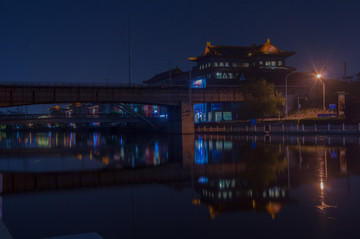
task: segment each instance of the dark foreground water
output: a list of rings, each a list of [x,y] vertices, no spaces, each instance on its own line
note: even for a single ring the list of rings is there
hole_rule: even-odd
[[[359,238],[360,188],[360,139],[356,137],[341,137],[309,136],[305,137],[275,136],[209,136],[115,135],[103,133],[14,133],[0,133],[1,224],[6,227],[15,239],[45,238],[90,233],[87,238],[184,238]]]

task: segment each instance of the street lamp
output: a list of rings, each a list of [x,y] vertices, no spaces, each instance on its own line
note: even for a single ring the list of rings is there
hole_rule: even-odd
[[[322,75],[321,74],[317,74],[316,76],[318,80],[320,80],[322,82],[323,90],[322,88],[323,94],[323,111],[326,111],[325,102],[325,87],[324,80],[321,80]]]
[[[285,109],[286,121],[288,118],[288,107],[287,94],[288,96],[287,91],[287,81],[289,76],[297,72],[290,72],[290,73],[286,75],[285,80]]]
[[[300,99],[304,99],[307,100],[307,97],[297,97],[298,109],[298,123],[300,120],[300,105],[299,101]]]

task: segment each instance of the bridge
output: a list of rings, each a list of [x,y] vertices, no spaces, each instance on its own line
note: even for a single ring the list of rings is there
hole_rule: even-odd
[[[54,104],[75,102],[84,103],[132,103],[162,105],[168,107],[168,123],[169,133],[182,134],[194,134],[193,104],[200,103],[223,102],[241,102],[244,100],[241,92],[241,87],[218,86],[199,89],[195,89],[182,86],[162,87],[154,87],[114,85],[92,84],[52,83],[0,83],[0,107],[7,107],[40,104]]]

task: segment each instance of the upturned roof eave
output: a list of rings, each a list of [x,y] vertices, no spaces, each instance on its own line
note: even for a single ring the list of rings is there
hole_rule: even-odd
[[[203,55],[196,57],[189,57],[188,60],[191,61],[197,62],[205,58],[217,57],[232,58],[240,58],[238,57],[247,58],[252,58],[247,55],[240,55],[236,56],[222,55],[206,54],[207,55]]]

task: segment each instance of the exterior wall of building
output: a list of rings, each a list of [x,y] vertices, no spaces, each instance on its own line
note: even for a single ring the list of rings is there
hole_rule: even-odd
[[[240,84],[246,79],[258,79],[263,78],[271,82],[279,84],[283,84],[284,81],[287,74],[293,70],[287,67],[286,68],[285,57],[263,56],[252,59],[246,58],[226,58],[209,56],[196,63],[198,64],[192,68],[192,81],[201,80],[206,80],[206,85],[210,86],[213,85],[235,85]]]

